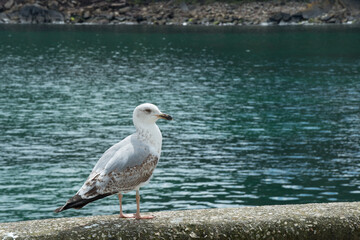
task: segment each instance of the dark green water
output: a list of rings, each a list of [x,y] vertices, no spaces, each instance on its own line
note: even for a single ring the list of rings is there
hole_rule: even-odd
[[[102,153],[109,147],[134,131],[131,119],[133,108],[142,102],[153,102],[176,119],[172,122],[158,121],[164,137],[162,157],[151,182],[142,189],[142,211],[157,211],[187,209],[267,205],[360,200],[360,27],[309,27],[201,28],[124,26],[120,27],[14,26],[0,25],[0,222],[58,217],[79,216],[118,213],[118,199],[114,196],[93,203],[80,210],[69,210],[57,215],[53,211],[77,191]],[[136,210],[134,192],[124,196],[124,208],[127,213]]]

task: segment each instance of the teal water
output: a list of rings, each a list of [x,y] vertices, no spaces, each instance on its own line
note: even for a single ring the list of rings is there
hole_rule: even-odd
[[[161,160],[150,183],[141,189],[142,198],[141,211],[156,211],[224,207],[230,207],[360,200],[360,44],[360,27],[264,27],[242,28],[121,26],[115,27],[73,26],[22,26],[0,25],[0,222],[59,217],[80,216],[118,213],[118,202],[115,196],[97,201],[80,210],[69,210],[57,215],[52,211],[62,204],[77,191],[102,153],[109,147],[134,131],[131,119],[133,108],[142,102],[151,102],[158,105],[160,109],[174,117],[172,122],[158,121],[163,134],[163,150]],[[124,196],[124,210],[131,213],[136,210],[134,192]]]

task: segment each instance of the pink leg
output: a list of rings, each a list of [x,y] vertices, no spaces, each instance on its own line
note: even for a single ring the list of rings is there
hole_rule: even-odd
[[[139,190],[136,190],[136,195],[137,211],[135,215],[134,215],[136,219],[152,219],[155,217],[151,215],[143,216],[140,215],[140,197]]]
[[[118,195],[120,207],[120,216],[118,217],[123,218],[133,218],[136,216],[133,214],[123,214],[122,207],[122,195],[120,192]]]

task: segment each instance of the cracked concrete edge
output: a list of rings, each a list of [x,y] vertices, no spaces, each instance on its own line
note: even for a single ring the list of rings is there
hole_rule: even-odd
[[[231,239],[327,239],[360,239],[360,202],[344,202],[340,203],[309,204],[295,205],[283,205],[252,207],[174,211],[154,212],[155,219],[149,220],[119,219],[117,215],[50,219],[4,223],[0,223],[0,239],[123,239]]]

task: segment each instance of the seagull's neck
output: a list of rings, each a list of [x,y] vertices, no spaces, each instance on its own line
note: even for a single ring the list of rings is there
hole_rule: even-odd
[[[162,142],[162,135],[158,127],[155,123],[151,123],[153,124],[135,124],[136,130],[136,134],[140,140],[154,147],[156,151],[160,154],[161,150]]]

